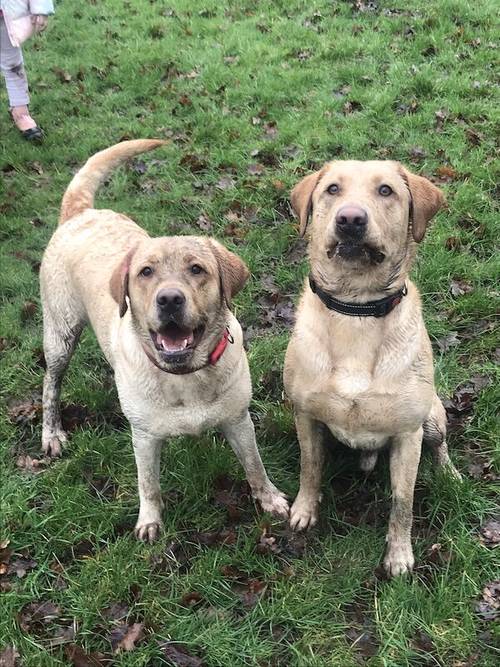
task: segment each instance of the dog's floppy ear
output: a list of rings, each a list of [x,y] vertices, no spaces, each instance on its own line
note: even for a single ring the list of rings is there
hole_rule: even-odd
[[[209,242],[217,261],[219,271],[221,290],[223,296],[228,306],[230,306],[232,298],[242,289],[249,277],[250,273],[246,265],[241,258],[234,253],[230,251],[217,241],[210,239]]]
[[[410,218],[412,222],[412,234],[414,239],[417,243],[422,241],[424,237],[428,223],[434,216],[445,204],[445,198],[440,189],[424,177],[413,174],[402,166],[402,175],[407,184],[411,196],[410,213]]]
[[[323,174],[324,168],[303,178],[293,189],[291,193],[291,201],[292,207],[299,220],[299,229],[301,237],[304,236],[309,218],[312,213],[312,199],[313,193],[319,180]]]
[[[114,270],[109,283],[112,297],[119,304],[119,314],[121,319],[124,316],[127,310],[127,304],[126,297],[128,297],[129,272],[131,260],[135,251],[135,247],[129,251]]]

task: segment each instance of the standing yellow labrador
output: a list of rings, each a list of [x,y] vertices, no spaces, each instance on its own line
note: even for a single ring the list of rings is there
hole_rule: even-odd
[[[286,353],[284,375],[285,389],[294,406],[301,451],[300,490],[290,512],[292,528],[305,529],[317,523],[322,465],[322,431],[324,424],[339,441],[361,451],[361,466],[366,472],[374,468],[379,449],[389,444],[392,502],[384,565],[389,575],[398,575],[412,568],[414,561],[411,544],[412,509],[414,489],[423,438],[432,443],[438,464],[447,465],[456,474],[447,454],[445,412],[434,387],[432,350],[422,315],[418,290],[408,277],[418,243],[423,239],[427,224],[443,204],[444,199],[439,189],[426,179],[412,174],[395,161],[334,161],[302,180],[292,191],[292,205],[299,218],[302,235],[311,217],[309,252],[311,270],[298,309],[296,325]]]
[[[160,529],[162,504],[159,480],[160,448],[165,437],[199,432],[217,425],[221,428],[244,468],[254,496],[265,510],[288,517],[288,506],[284,497],[269,480],[257,450],[254,429],[248,410],[251,394],[251,382],[239,323],[229,309],[230,300],[243,286],[250,274],[242,260],[213,239],[190,236],[152,238],[129,218],[109,210],[94,210],[93,203],[95,191],[112,169],[128,158],[164,144],[156,139],[123,142],[93,156],[72,180],[63,198],[60,223],[45,252],[40,271],[44,326],[44,349],[47,366],[43,392],[43,450],[49,455],[59,455],[66,437],[61,425],[59,402],[62,377],[85,324],[90,323],[108,361],[113,368],[121,406],[131,425],[133,444],[138,473],[140,510],[135,532],[140,539],[154,541]]]

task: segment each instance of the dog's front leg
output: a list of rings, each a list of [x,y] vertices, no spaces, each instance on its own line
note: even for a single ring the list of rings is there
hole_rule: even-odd
[[[245,411],[239,420],[221,423],[221,429],[244,469],[249,484],[251,488],[253,497],[259,501],[263,510],[283,518],[288,518],[289,507],[284,494],[279,491],[269,479],[257,448],[254,426],[248,411]]]
[[[148,542],[153,542],[159,535],[162,524],[161,513],[163,506],[159,481],[160,467],[160,459],[162,440],[142,430],[132,427],[133,446],[137,469],[140,506],[139,516],[135,528],[135,534],[138,539]]]
[[[393,438],[390,453],[390,469],[392,492],[392,506],[387,537],[387,547],[384,562],[385,569],[390,576],[400,575],[412,569],[414,560],[411,543],[411,532],[413,516],[413,507],[414,489],[420,458],[423,431],[421,427],[415,432],[402,434]]]
[[[324,455],[322,425],[308,415],[302,412],[298,412],[295,417],[296,427],[301,453],[300,489],[290,511],[290,524],[292,529],[301,530],[309,528],[315,525],[318,519],[318,508],[320,500],[320,490]]]

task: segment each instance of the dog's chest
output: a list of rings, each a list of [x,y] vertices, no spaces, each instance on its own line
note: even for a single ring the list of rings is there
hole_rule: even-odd
[[[385,372],[381,371],[381,365],[387,366],[387,357],[382,344],[377,345],[367,344],[365,330],[360,327],[360,331],[346,335],[341,330],[340,335],[334,336],[328,341],[328,347],[323,351],[329,360],[330,364],[328,375],[328,383],[334,393],[343,398],[353,400],[359,399],[363,401],[363,394],[383,390],[385,379]],[[375,450],[385,446],[388,439],[387,435],[373,432],[363,426],[362,418],[354,430],[347,430],[336,424],[329,423],[328,428],[336,438],[344,444],[354,449]]]
[[[239,414],[248,403],[250,398],[250,390],[240,392],[236,396],[224,390],[219,383],[194,381],[186,376],[170,377],[166,381],[154,381],[148,378],[139,388],[137,383],[121,383],[117,381],[122,409],[130,422],[135,427],[161,437],[184,435],[197,435],[220,424],[223,418],[228,420],[234,415]]]

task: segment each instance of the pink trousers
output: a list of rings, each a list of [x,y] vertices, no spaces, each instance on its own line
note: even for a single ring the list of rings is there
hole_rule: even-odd
[[[8,35],[3,16],[0,14],[0,68],[5,79],[9,102],[10,107],[29,105],[28,83],[24,66],[23,56],[21,48],[13,46]]]

